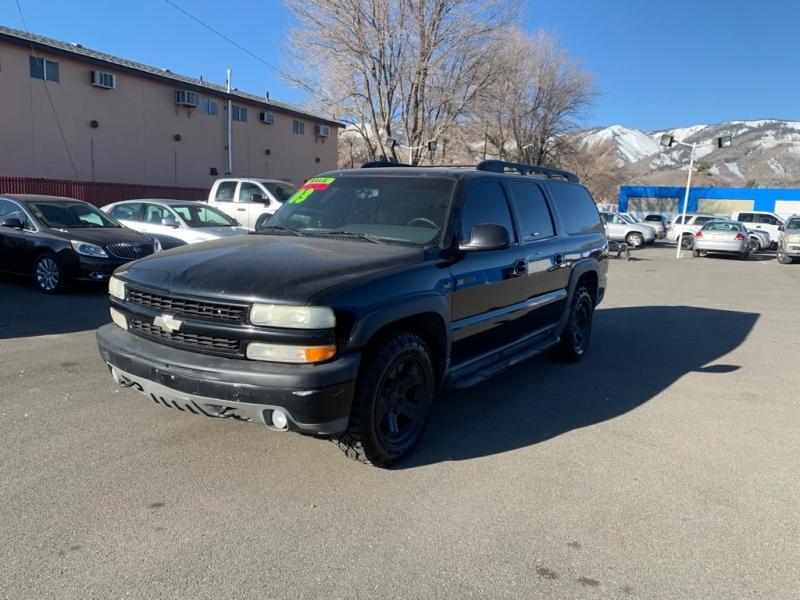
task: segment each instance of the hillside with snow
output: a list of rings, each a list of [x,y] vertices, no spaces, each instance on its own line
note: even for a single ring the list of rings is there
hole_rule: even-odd
[[[681,185],[685,182],[690,150],[686,146],[661,147],[658,142],[663,134],[668,133],[687,143],[696,143],[695,161],[709,185],[741,186],[754,183],[758,186],[789,186],[800,185],[800,121],[765,119],[748,121],[728,121],[713,125],[696,125],[688,127],[649,132],[620,125],[585,130],[577,134],[581,145],[612,153],[618,164],[627,166],[630,174],[630,184]],[[726,134],[734,137],[732,147],[722,149],[716,148],[715,139]]]

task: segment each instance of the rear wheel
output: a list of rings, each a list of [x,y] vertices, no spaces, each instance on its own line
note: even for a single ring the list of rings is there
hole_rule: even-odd
[[[684,235],[681,237],[681,241],[680,243],[682,248],[685,249],[690,249],[693,247],[694,241],[693,236],[689,235]]]
[[[389,467],[411,453],[421,438],[427,426],[435,390],[435,378],[429,349],[421,338],[408,332],[400,332],[382,340],[372,348],[358,378],[348,429],[334,438],[341,450],[348,456],[358,461],[380,467]]]
[[[47,293],[57,293],[63,290],[66,284],[64,270],[57,258],[53,253],[46,253],[38,257],[34,265],[34,278],[40,291]]]
[[[591,335],[594,306],[592,296],[587,287],[579,287],[575,291],[570,308],[567,324],[562,334],[557,350],[559,357],[566,362],[575,362],[581,359],[586,353]]]
[[[641,233],[633,232],[626,235],[626,242],[630,247],[634,248],[638,248],[644,244],[644,239]]]

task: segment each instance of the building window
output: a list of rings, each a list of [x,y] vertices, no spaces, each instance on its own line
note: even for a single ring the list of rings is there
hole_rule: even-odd
[[[304,123],[300,121],[294,119],[293,124],[293,133],[297,135],[304,135]]]
[[[219,103],[209,98],[203,98],[201,102],[201,108],[202,114],[209,116],[217,116],[219,109]]]
[[[59,82],[59,63],[46,59],[30,56],[30,76],[33,78],[43,79],[49,81]]]
[[[232,108],[232,118],[234,121],[247,122],[247,109],[244,107],[233,105]]]

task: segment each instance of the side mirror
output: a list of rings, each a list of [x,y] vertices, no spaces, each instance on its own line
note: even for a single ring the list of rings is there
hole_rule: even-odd
[[[175,218],[173,217],[166,217],[161,219],[161,225],[174,228],[179,228],[179,224]]]
[[[504,226],[497,224],[480,224],[472,227],[469,239],[459,244],[459,250],[466,252],[493,250],[501,250],[509,247],[510,241],[508,230]]]
[[[0,226],[5,227],[16,229],[23,229],[24,224],[19,218],[15,217],[11,217],[4,219],[0,222]]]
[[[782,231],[781,232],[785,231],[785,227],[783,225],[779,225],[778,227],[778,231]]]

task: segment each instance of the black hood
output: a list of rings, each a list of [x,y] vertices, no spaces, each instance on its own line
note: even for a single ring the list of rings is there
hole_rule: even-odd
[[[102,246],[109,244],[124,242],[152,242],[152,238],[134,230],[125,227],[117,228],[110,227],[106,228],[100,228],[81,227],[61,229],[48,228],[48,233],[64,239],[90,243]]]
[[[298,237],[252,234],[189,245],[143,259],[123,268],[125,280],[152,288],[190,296],[218,297],[244,301],[269,301],[305,304],[315,294],[333,285],[380,270],[418,263],[424,259],[424,251],[420,248],[355,241],[347,241],[313,237]]]

